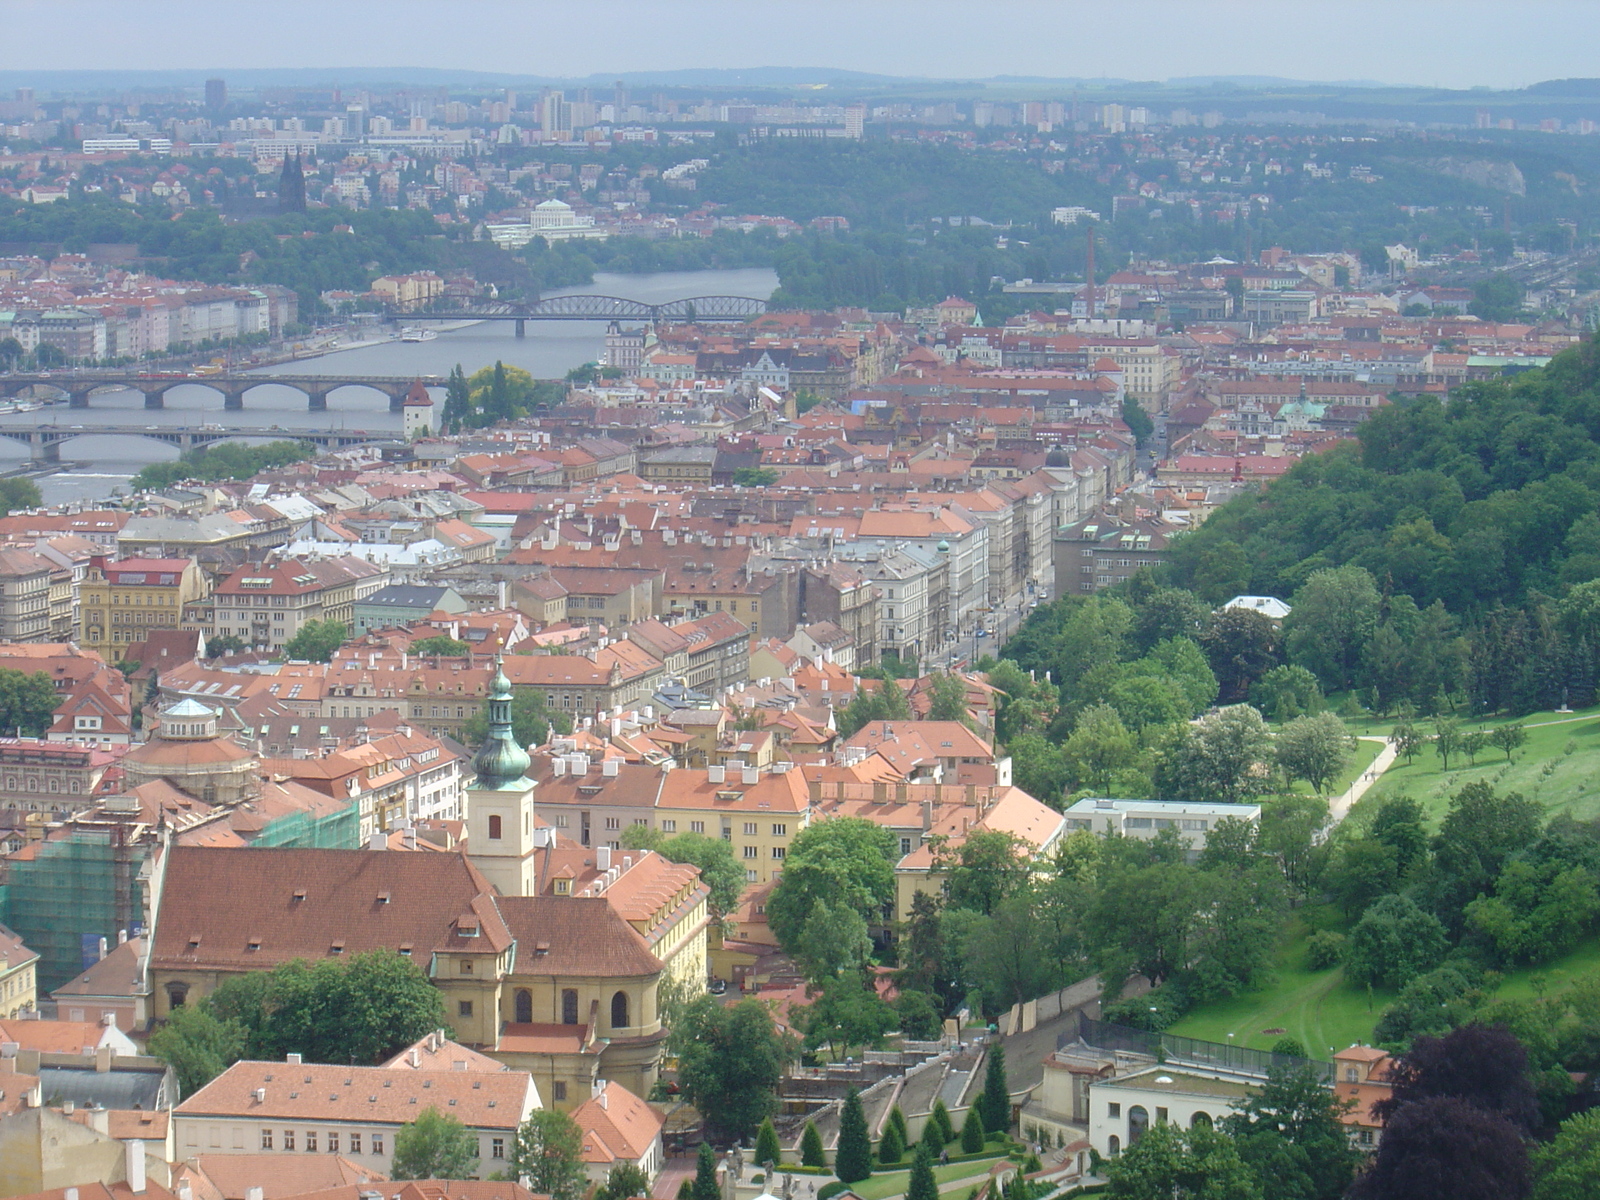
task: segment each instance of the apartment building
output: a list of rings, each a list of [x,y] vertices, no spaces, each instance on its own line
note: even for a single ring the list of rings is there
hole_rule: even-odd
[[[206,596],[206,580],[197,563],[191,558],[133,558],[110,561],[98,559],[91,564],[80,590],[81,631],[78,644],[98,652],[108,661],[116,661],[129,643],[145,640],[153,629],[179,629],[185,605]]]
[[[1056,595],[1086,594],[1123,582],[1144,568],[1165,562],[1169,540],[1180,529],[1160,517],[1126,518],[1102,512],[1087,520],[1059,529],[1055,539]]]
[[[252,564],[230,573],[215,589],[210,635],[237,637],[248,646],[278,652],[310,621],[336,620],[349,626],[354,606],[384,587],[388,573],[382,568],[353,557],[307,562],[291,559],[271,564]]]
[[[48,559],[26,550],[7,548],[0,550],[0,640],[8,642],[43,642],[56,640],[52,609],[52,578],[59,573],[66,585],[61,617],[70,620],[71,595],[69,571]]]

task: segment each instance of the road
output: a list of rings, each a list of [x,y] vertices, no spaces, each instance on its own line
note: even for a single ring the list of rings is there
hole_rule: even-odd
[[[961,637],[933,656],[927,665],[932,668],[950,669],[960,664],[973,662],[987,653],[998,656],[999,649],[1028,615],[1033,599],[1025,592],[1012,595],[999,607],[990,611],[972,611],[964,620]],[[984,636],[977,636],[977,630],[991,623],[993,627],[991,632]]]

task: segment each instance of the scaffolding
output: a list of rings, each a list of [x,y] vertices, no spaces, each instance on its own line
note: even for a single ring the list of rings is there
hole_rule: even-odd
[[[289,813],[266,824],[250,845],[257,848],[361,849],[359,804],[352,803],[338,811],[317,817],[304,810]]]
[[[9,862],[3,892],[4,923],[40,956],[37,973],[38,992],[42,995],[71,980],[99,958],[100,939],[115,947],[121,929],[136,934],[145,904],[138,873],[146,848],[131,843],[132,830],[121,824],[107,828],[71,831],[66,837],[39,842],[36,857]]]

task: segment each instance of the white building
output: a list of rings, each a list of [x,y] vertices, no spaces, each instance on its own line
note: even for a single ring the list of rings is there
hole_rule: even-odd
[[[490,237],[496,244],[506,249],[517,249],[525,246],[537,236],[549,241],[584,239],[604,240],[610,231],[596,227],[592,216],[575,213],[571,206],[558,199],[552,198],[534,206],[526,223],[491,224],[486,227]]]
[[[1165,1123],[1188,1129],[1201,1125],[1214,1125],[1235,1112],[1255,1088],[1245,1080],[1158,1065],[1137,1073],[1089,1084],[1089,1138],[1094,1148],[1104,1158],[1113,1158],[1138,1141],[1152,1124]]]
[[[1177,801],[1084,798],[1065,811],[1069,829],[1150,839],[1165,829],[1174,830],[1192,855],[1204,848],[1210,830],[1223,818],[1232,818],[1258,824],[1261,811],[1260,805],[1192,803]]]

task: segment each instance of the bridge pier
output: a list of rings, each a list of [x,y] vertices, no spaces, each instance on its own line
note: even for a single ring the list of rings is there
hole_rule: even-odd
[[[87,387],[68,389],[69,399],[69,407],[73,409],[88,409],[90,405],[90,397],[92,388]]]
[[[44,431],[36,430],[30,434],[30,461],[37,463],[57,463],[61,462],[60,447],[60,439],[47,440]]]
[[[328,390],[312,390],[308,389],[306,393],[308,397],[308,410],[312,412],[325,412],[328,408]]]
[[[215,387],[223,393],[225,411],[242,411],[244,407],[244,388],[227,386],[213,383]]]
[[[148,410],[164,409],[164,397],[167,389],[166,388],[143,391],[144,401],[144,407]]]
[[[525,319],[520,317],[515,320],[515,328],[514,333],[517,338],[525,338]]]

